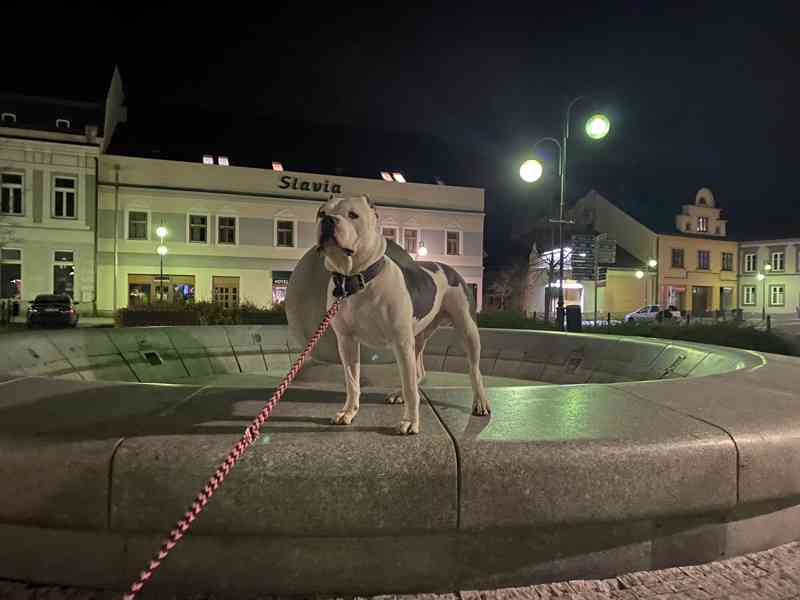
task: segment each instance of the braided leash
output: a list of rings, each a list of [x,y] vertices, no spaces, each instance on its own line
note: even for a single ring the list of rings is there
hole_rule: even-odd
[[[216,490],[221,486],[224,479],[244,453],[259,437],[261,427],[282,397],[288,387],[302,367],[307,357],[325,332],[339,309],[343,298],[335,300],[301,354],[296,360],[285,377],[263,409],[246,429],[243,436],[231,450],[224,462],[220,464],[216,471],[199,493],[190,508],[165,540],[155,558],[150,560],[148,568],[141,572],[139,579],[131,585],[130,592],[123,596],[123,600],[133,600],[137,594],[181,538],[185,535],[193,521],[197,518]]]

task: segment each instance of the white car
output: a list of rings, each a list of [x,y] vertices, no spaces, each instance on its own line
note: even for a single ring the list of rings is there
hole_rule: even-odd
[[[656,320],[658,315],[662,311],[664,311],[664,316],[668,318],[681,318],[681,312],[672,306],[664,308],[659,305],[648,305],[626,315],[623,319],[627,322],[633,322],[643,320]]]

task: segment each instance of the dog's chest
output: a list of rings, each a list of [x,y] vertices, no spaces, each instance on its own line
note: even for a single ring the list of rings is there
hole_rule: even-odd
[[[365,344],[374,347],[386,347],[392,344],[396,337],[395,327],[392,326],[389,313],[386,306],[365,300],[365,298],[352,296],[345,300],[332,325],[337,335],[344,335],[352,337]]]

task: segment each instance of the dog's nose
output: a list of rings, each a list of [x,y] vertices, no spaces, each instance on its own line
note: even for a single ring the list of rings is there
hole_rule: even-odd
[[[331,215],[327,215],[322,218],[321,223],[321,228],[323,233],[332,233],[335,229],[336,224],[336,220]]]

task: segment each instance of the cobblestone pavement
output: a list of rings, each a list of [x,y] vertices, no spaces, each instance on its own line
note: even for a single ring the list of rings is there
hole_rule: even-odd
[[[555,598],[562,600],[775,600],[800,599],[800,542],[793,542],[769,550],[722,561],[694,566],[631,573],[605,580],[578,580],[516,588],[509,588],[486,591],[464,591],[447,594],[388,595],[356,600],[535,600]],[[0,600],[116,600],[122,596],[119,592],[48,586],[37,586],[11,581],[0,580]],[[204,594],[186,595],[163,595],[146,589],[136,598],[142,600],[225,600],[231,597]],[[241,600],[284,600],[282,597],[265,596],[243,596]]]

